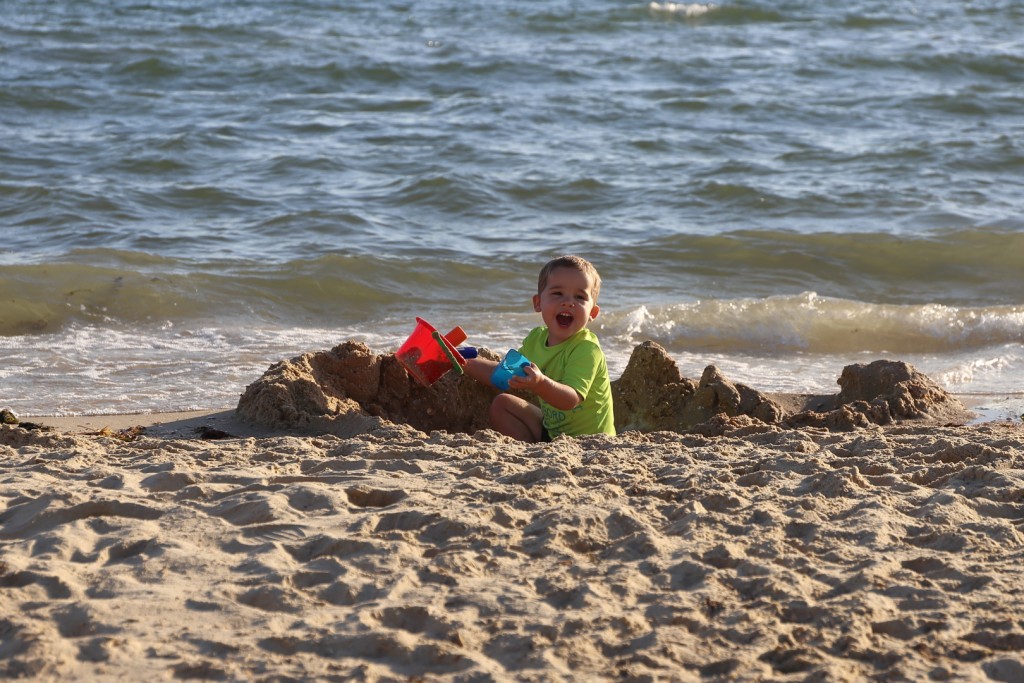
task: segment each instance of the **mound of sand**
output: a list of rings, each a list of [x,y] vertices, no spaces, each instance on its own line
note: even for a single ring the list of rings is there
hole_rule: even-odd
[[[436,430],[472,433],[487,426],[487,408],[496,392],[454,372],[449,372],[430,387],[424,387],[410,376],[393,354],[376,355],[363,343],[348,341],[330,350],[310,353],[274,364],[255,382],[249,385],[241,397],[237,409],[239,416],[257,424],[278,428],[289,428],[319,426],[332,433],[335,428],[348,429],[353,415],[378,417],[392,422],[408,424],[424,432]]]
[[[617,431],[721,433],[725,419],[746,417],[766,425],[807,426],[844,430],[916,420],[963,423],[970,415],[961,402],[906,363],[881,359],[870,364],[846,366],[838,380],[842,391],[832,396],[772,396],[727,379],[715,366],[709,366],[698,381],[682,377],[674,360],[657,343],[646,342],[636,347],[621,378],[612,382]],[[238,415],[257,424],[280,428],[317,426],[328,432],[351,428],[351,416],[377,417],[412,426],[419,430],[472,433],[487,426],[488,407],[497,391],[450,371],[429,388],[413,380],[392,354],[376,355],[363,343],[348,341],[332,349],[307,354],[275,364],[244,391],[237,408]],[[482,348],[484,357],[499,358],[494,353]]]

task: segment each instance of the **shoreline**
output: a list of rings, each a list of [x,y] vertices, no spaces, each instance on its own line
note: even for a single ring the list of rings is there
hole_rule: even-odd
[[[289,435],[302,436],[314,436],[329,432],[314,426],[300,427],[274,427],[257,424],[236,414],[236,407],[164,412],[92,414],[58,416],[44,415],[18,417],[20,421],[41,425],[63,433],[89,433],[108,429],[115,432],[142,427],[147,436],[158,438],[200,438],[211,430],[217,430],[238,438],[260,438]],[[950,394],[961,401],[973,417],[963,422],[963,426],[974,426],[994,422],[1019,422],[1024,420],[1024,395],[995,394]],[[773,393],[767,395],[790,409],[797,410],[815,396],[810,395]],[[909,420],[899,423],[904,426],[926,426],[940,423],[918,420]]]

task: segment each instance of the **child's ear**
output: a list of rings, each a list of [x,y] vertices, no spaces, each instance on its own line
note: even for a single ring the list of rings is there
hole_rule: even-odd
[[[590,319],[592,320],[597,318],[599,314],[600,310],[599,306],[595,304],[592,308],[590,312]]]
[[[532,299],[534,307],[535,312],[541,312],[540,301],[541,303],[541,298],[539,294],[538,295],[534,295]]]

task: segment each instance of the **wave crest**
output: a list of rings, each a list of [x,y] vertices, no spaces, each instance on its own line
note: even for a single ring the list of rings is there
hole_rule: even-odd
[[[657,341],[671,351],[696,351],[754,353],[768,356],[801,353],[829,354],[880,353],[949,353],[1024,342],[1024,306],[955,307],[940,304],[908,305],[879,304],[823,297],[813,292],[806,292],[799,295],[736,299],[715,299],[661,306],[641,306],[619,315],[604,315],[607,333],[628,345],[646,339]]]

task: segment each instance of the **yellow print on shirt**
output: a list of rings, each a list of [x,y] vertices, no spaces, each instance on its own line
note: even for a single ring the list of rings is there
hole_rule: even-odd
[[[565,424],[569,416],[567,412],[554,408],[548,404],[544,403],[542,407],[543,415],[543,424],[549,429],[553,429]],[[582,408],[581,404],[569,411],[570,412],[578,411]]]

